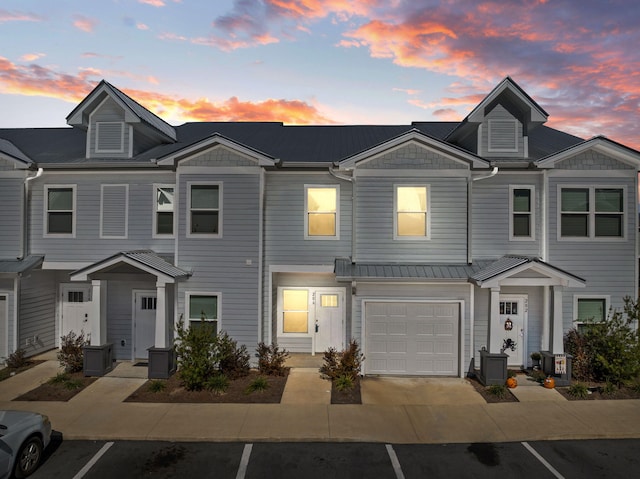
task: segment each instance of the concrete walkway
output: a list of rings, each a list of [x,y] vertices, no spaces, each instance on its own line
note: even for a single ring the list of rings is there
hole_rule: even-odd
[[[122,401],[146,381],[139,371],[145,369],[123,362],[120,370],[99,379],[68,402],[19,402],[12,399],[44,382],[60,370],[56,361],[50,360],[0,383],[0,409],[15,409],[36,411],[49,416],[55,430],[60,431],[65,439],[208,441],[356,441],[398,443],[448,443],[520,441],[599,438],[640,438],[640,400],[567,401],[556,390],[547,390],[523,379],[514,391],[520,403],[487,404],[467,381],[460,379],[366,378],[361,383],[363,405],[330,405],[329,383],[321,379],[315,367],[292,368],[281,404],[160,404],[126,403]]]

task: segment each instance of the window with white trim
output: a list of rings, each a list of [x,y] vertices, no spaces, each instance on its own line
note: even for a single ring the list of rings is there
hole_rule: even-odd
[[[76,185],[45,185],[45,235],[54,236],[73,236],[75,231]]]
[[[96,145],[95,149],[97,153],[122,153],[124,150],[124,122],[96,122]]]
[[[515,240],[531,240],[535,239],[535,218],[534,214],[535,196],[535,190],[533,186],[510,186],[510,239]]]
[[[608,310],[609,296],[574,296],[574,320],[579,330],[585,329],[588,325],[602,322],[606,320]]]
[[[188,327],[202,327],[203,322],[209,324],[213,327],[213,335],[217,334],[218,330],[220,303],[220,293],[186,293],[186,315],[188,319]]]
[[[285,334],[289,333],[306,334],[309,332],[309,291],[306,289],[284,289],[282,292],[282,312],[283,316],[282,323],[282,332]]]
[[[189,183],[188,188],[188,202],[189,206],[188,225],[188,236],[194,236],[218,237],[222,236],[222,183]]]
[[[174,236],[174,229],[175,185],[154,185],[154,197],[153,201],[154,207],[153,230],[154,236]]]
[[[339,239],[339,185],[305,185],[305,239]]]
[[[623,188],[591,187],[561,187],[560,192],[560,237],[565,238],[624,238],[624,202],[625,194]]]
[[[430,203],[428,195],[428,185],[394,185],[394,239],[428,239],[430,235],[430,212],[429,214]]]

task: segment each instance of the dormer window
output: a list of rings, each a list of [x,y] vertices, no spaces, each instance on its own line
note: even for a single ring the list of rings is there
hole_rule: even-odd
[[[124,122],[96,122],[96,153],[124,153]]]
[[[488,122],[488,152],[518,152],[518,121],[515,119],[490,119]]]

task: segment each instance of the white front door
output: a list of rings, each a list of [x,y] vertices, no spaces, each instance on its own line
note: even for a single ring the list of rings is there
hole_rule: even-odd
[[[501,347],[508,356],[507,362],[508,366],[520,367],[525,365],[526,343],[526,321],[528,305],[528,300],[526,295],[500,295],[500,300],[499,307],[501,324],[503,328],[503,342]]]
[[[91,334],[91,323],[89,319],[92,307],[90,297],[91,285],[62,284],[61,289],[62,300],[61,305],[61,327],[60,336],[64,336],[68,334],[72,331],[78,335],[83,332],[86,339],[89,339]]]
[[[133,359],[144,359],[148,358],[148,348],[153,347],[155,343],[155,334],[156,312],[157,306],[156,291],[134,291],[134,305],[133,328],[134,344]]]
[[[315,339],[315,352],[324,352],[330,347],[336,348],[339,352],[344,349],[344,316],[343,312],[344,296],[341,291],[331,290],[315,290],[315,325],[314,329]]]

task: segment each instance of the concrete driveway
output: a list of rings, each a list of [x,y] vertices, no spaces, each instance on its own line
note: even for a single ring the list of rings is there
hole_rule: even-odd
[[[469,382],[460,378],[408,378],[386,377],[366,377],[361,380],[361,390],[362,404],[373,405],[448,405],[455,401],[456,405],[471,404],[485,404],[484,400]]]

